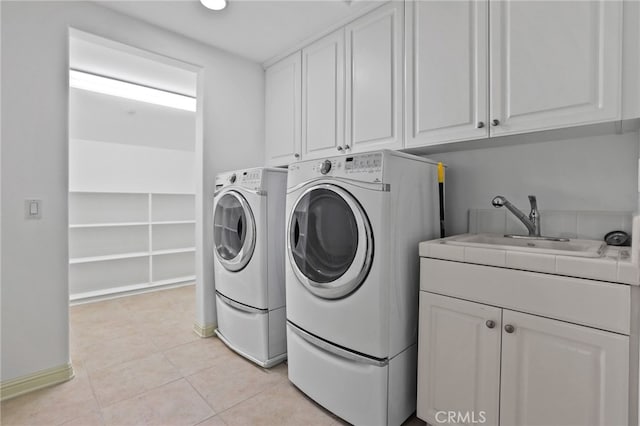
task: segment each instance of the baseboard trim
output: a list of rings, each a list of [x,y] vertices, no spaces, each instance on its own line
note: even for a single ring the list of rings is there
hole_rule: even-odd
[[[201,325],[196,322],[197,323],[194,323],[193,329],[194,333],[200,337],[205,338],[211,337],[215,335],[215,330],[218,326],[214,324],[210,324],[205,326]]]
[[[43,370],[27,375],[6,381],[0,382],[0,400],[3,401],[40,389],[64,382],[73,378],[75,374],[72,366],[69,362],[68,364]]]

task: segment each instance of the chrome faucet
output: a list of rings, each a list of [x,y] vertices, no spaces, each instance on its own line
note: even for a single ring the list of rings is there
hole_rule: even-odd
[[[504,206],[520,220],[528,230],[529,236],[534,237],[540,237],[540,215],[538,210],[536,197],[533,195],[528,196],[531,208],[531,210],[528,217],[520,210],[516,207],[503,196],[498,195],[493,198],[492,203],[493,207],[499,208]]]

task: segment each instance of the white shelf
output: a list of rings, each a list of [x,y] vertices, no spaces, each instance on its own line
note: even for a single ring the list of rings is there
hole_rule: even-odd
[[[160,250],[149,252],[147,251],[143,252],[121,253],[112,255],[94,256],[75,258],[69,258],[69,264],[76,264],[83,263],[98,262],[121,259],[135,258],[139,257],[164,255],[182,253],[186,253],[195,252],[195,247],[186,247],[188,248],[183,248]]]
[[[195,217],[195,196],[191,194],[157,194],[155,193],[151,195],[151,222],[158,222],[181,221],[194,221]]]
[[[70,224],[69,227],[70,229],[89,228],[116,227],[140,226],[147,226],[150,224],[147,222],[115,222],[111,223],[98,223],[76,224]]]
[[[127,295],[144,293],[162,287],[170,288],[179,286],[175,284],[182,284],[191,281],[195,281],[195,276],[186,276],[184,277],[180,277],[170,280],[161,281],[150,283],[142,283],[111,288],[103,290],[91,291],[81,293],[77,293],[70,295],[70,302],[74,305],[100,300],[111,299],[115,297],[121,297]]]
[[[174,221],[161,221],[151,222],[152,225],[172,225],[191,224],[196,224],[195,220],[178,220]]]
[[[152,285],[158,285],[156,286],[164,285],[173,284],[190,281],[194,281],[196,277],[195,278],[195,274],[190,276],[185,276],[169,279],[156,281],[152,282]]]
[[[145,289],[149,287],[149,283],[140,283],[138,284],[128,285],[119,287],[102,290],[91,291],[79,293],[71,294],[70,299],[71,302],[76,302],[81,300],[85,300],[96,299],[102,297],[111,295],[115,293],[128,293],[133,291]]]
[[[135,195],[146,194],[144,193],[136,192],[132,191],[126,192],[128,191],[86,191],[74,190],[70,190],[69,193],[72,194],[84,194],[105,195],[131,195],[131,194]]]
[[[152,225],[152,229],[151,240],[152,244],[151,248],[153,252],[158,251],[175,249],[191,247],[195,247],[195,229],[193,224],[167,224],[158,226]]]
[[[126,257],[107,259],[100,261],[93,261],[81,263],[77,263],[69,265],[69,292],[71,296],[80,293],[99,291],[109,291],[115,288],[143,283],[149,283],[149,273],[151,258],[145,253],[138,257]],[[175,273],[176,276],[187,275]]]
[[[133,226],[158,225],[171,225],[192,224],[196,224],[195,220],[177,220],[175,221],[167,221],[145,222],[123,222],[101,223],[72,224],[68,225],[70,229],[87,228],[110,227],[124,227]]]
[[[195,252],[195,247],[188,247],[186,248],[169,249],[163,250],[156,250],[151,252],[151,255],[155,256],[158,255],[162,255],[180,253],[184,253]]]
[[[69,222],[73,224],[116,223],[148,222],[149,218],[148,206],[150,195],[145,193],[75,193],[73,192],[69,194]]]
[[[86,300],[135,291],[142,291],[146,288],[161,285],[169,285],[195,279],[195,194],[158,193],[94,192],[70,191],[69,196],[69,230],[70,300]]]
[[[187,224],[196,224],[195,220],[178,220],[174,221],[159,221],[151,222],[152,225],[168,225]]]
[[[194,274],[195,268],[195,252],[194,251],[174,253],[151,257],[151,282],[161,282],[179,277],[189,276]]]
[[[134,252],[132,253],[124,253],[111,255],[97,256],[86,257],[74,258],[69,259],[69,264],[75,264],[97,262],[108,261],[113,260],[135,258],[149,256],[149,252]]]

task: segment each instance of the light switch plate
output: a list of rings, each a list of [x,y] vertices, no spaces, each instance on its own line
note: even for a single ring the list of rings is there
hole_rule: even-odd
[[[30,199],[26,199],[24,204],[25,218],[28,219],[41,219],[42,213],[42,200]]]

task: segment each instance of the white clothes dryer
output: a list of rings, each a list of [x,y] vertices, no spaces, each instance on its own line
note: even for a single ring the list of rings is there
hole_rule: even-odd
[[[257,168],[220,174],[216,178],[216,189],[213,208],[216,302],[218,326],[216,333],[225,344],[241,355],[263,367],[268,368],[286,359],[284,259],[285,200],[287,171],[283,169]]]
[[[353,424],[382,425],[399,425],[415,411],[419,274],[418,242],[438,236],[438,191],[436,163],[427,159],[390,151],[379,151],[297,163],[289,167],[287,198],[287,251],[286,274],[287,324],[289,378],[300,389],[324,407]]]

